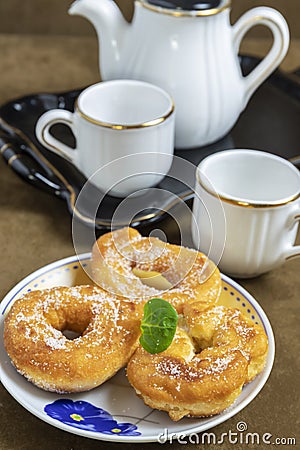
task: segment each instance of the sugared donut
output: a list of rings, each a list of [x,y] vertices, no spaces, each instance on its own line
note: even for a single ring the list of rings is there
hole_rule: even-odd
[[[7,352],[17,370],[33,383],[45,390],[52,391],[59,393],[85,391],[100,385],[112,376],[122,367],[126,365],[137,345],[140,334],[140,321],[141,311],[137,311],[139,306],[125,299],[118,299],[114,298],[101,289],[90,286],[78,286],[76,287],[62,287],[30,292],[14,303],[5,319],[4,330],[4,343]],[[63,333],[65,329],[80,334],[76,339],[69,339]]]
[[[249,318],[244,315],[239,309],[222,306],[217,306],[209,308],[203,311],[203,305],[195,303],[184,307],[184,314],[186,323],[190,334],[197,343],[198,348],[206,348],[210,346],[218,347],[225,346],[236,348],[243,352],[248,361],[247,376],[244,383],[251,381],[263,368],[265,364],[268,348],[268,343],[266,334],[262,327],[256,324]]]
[[[111,293],[138,300],[143,301],[153,297],[160,297],[168,301],[176,308],[177,312],[181,313],[184,304],[200,301],[207,305],[217,303],[221,290],[221,277],[218,269],[204,254],[181,246],[166,243],[157,238],[151,237],[142,237],[138,231],[132,228],[125,228],[102,235],[94,244],[92,254],[92,273],[94,281],[104,289]],[[159,282],[158,288],[154,287]],[[154,281],[152,287],[150,281]]]
[[[183,317],[170,347],[162,353],[151,354],[139,346],[128,363],[127,370],[128,379],[136,392],[148,406],[168,412],[170,417],[176,421],[185,416],[209,416],[219,413],[231,405],[241,392],[243,385],[261,371],[265,363],[268,347],[267,338],[263,330],[249,320],[238,310],[221,306],[211,307],[205,310],[192,304],[184,308],[185,318]]]

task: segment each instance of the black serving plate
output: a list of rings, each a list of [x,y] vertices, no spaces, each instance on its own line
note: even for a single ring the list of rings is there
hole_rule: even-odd
[[[300,165],[300,72],[288,73],[276,71],[256,92],[231,132],[223,139],[209,146],[188,150],[175,150],[175,155],[190,163],[182,182],[172,175],[178,173],[178,159],[167,177],[162,180],[154,194],[146,194],[138,199],[143,206],[134,215],[130,223],[135,226],[141,226],[162,219],[166,213],[180,201],[187,201],[193,198],[193,191],[195,168],[203,158],[218,151],[233,148],[253,148],[267,151],[292,160],[296,165]],[[84,175],[69,162],[44,148],[36,139],[34,130],[37,119],[47,110],[57,108],[73,110],[75,100],[82,89],[75,91],[49,94],[45,93],[31,95],[11,101],[0,107],[0,152],[10,167],[27,182],[66,201],[70,212],[82,222],[95,227],[100,231],[109,229],[112,224],[112,219],[122,200],[108,195],[104,197],[95,187],[90,186],[81,193],[81,201],[76,203],[78,196],[86,182]],[[74,138],[69,129],[62,125],[55,125],[52,130],[54,135],[71,146],[74,145]],[[260,60],[246,56],[241,56],[240,60],[243,72],[246,75]],[[94,206],[90,199],[102,198],[94,218]],[[114,220],[114,226],[122,226],[123,218]]]

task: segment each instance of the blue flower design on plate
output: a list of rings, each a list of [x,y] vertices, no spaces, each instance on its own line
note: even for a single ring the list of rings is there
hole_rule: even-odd
[[[47,415],[67,425],[84,430],[103,433],[103,434],[127,436],[137,436],[142,434],[137,431],[137,426],[129,423],[118,423],[108,412],[85,401],[75,401],[68,399],[59,399],[45,406],[44,410]]]

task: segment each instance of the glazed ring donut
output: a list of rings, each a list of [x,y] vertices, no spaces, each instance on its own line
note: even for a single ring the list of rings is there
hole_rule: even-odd
[[[244,317],[240,311],[222,306],[210,307],[206,310],[202,311],[193,304],[187,306],[186,316],[178,327],[174,338],[169,348],[162,353],[151,354],[139,346],[129,362],[127,368],[128,379],[138,395],[148,406],[161,410],[167,411],[172,419],[176,421],[185,416],[209,416],[219,413],[231,405],[241,392],[243,385],[261,371],[265,363],[268,348],[267,337],[262,329]]]
[[[216,303],[220,295],[221,289],[221,277],[218,269],[204,254],[192,249],[166,243],[157,238],[151,237],[142,237],[137,230],[130,228],[123,229],[108,233],[100,237],[93,246],[92,257],[92,275],[95,282],[110,293],[144,301],[154,297],[160,297],[171,303],[176,309],[178,313],[182,312],[183,304],[200,301],[207,305]]]
[[[141,312],[137,310],[138,306],[127,300],[114,299],[104,291],[92,286],[79,286],[71,288],[62,287],[30,292],[14,303],[5,319],[4,332],[4,344],[7,352],[17,370],[34,384],[45,390],[60,393],[86,391],[100,385],[116,373],[121,367],[125,366],[138,344],[138,339],[140,335],[140,319]],[[65,329],[76,333],[80,336],[72,340],[67,338],[63,333]]]

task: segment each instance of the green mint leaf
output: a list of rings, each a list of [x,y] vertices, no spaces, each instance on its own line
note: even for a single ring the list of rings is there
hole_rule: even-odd
[[[140,338],[140,343],[145,350],[152,354],[160,353],[169,347],[175,334],[178,320],[178,316],[176,311],[172,305],[166,301],[160,298],[153,298],[144,305],[144,315],[141,324],[141,328],[142,334]]]

